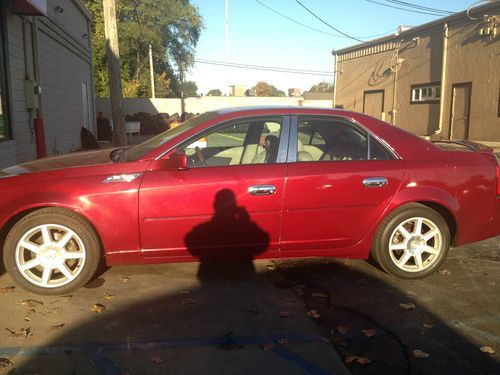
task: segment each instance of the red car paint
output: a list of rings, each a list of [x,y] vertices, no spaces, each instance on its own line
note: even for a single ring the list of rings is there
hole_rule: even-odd
[[[332,256],[368,258],[373,238],[381,221],[394,209],[410,202],[419,202],[429,205],[445,216],[452,230],[454,244],[459,245],[500,235],[499,166],[493,155],[485,151],[471,152],[447,151],[389,124],[362,114],[339,110],[278,107],[218,111],[196,126],[173,138],[134,161],[111,162],[109,150],[78,153],[43,159],[9,168],[0,172],[0,188],[3,198],[0,204],[0,227],[5,230],[22,215],[36,208],[52,206],[62,207],[79,213],[93,225],[101,240],[107,264],[175,262],[197,260],[202,256],[187,249],[186,241],[193,229],[210,221],[214,214],[214,198],[220,190],[228,189],[234,194],[236,205],[247,213],[251,222],[268,236],[264,249],[250,237],[240,238],[216,229],[213,245],[206,249],[208,255],[238,255],[239,248],[252,249],[252,257],[261,258]],[[176,145],[212,126],[228,120],[263,115],[274,115],[286,117],[305,115],[341,117],[359,124],[392,149],[396,157],[392,160],[366,160],[339,162],[295,162],[198,168],[183,170],[166,169],[163,161],[175,152]],[[276,193],[268,196],[253,196],[248,193],[248,186],[270,183],[276,187]],[[385,176],[389,182],[385,188],[375,190],[366,188],[360,183],[364,178]],[[102,183],[107,177],[122,174],[141,174],[130,182]]]

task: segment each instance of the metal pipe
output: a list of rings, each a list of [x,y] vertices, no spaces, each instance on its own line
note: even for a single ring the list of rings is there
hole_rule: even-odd
[[[334,52],[336,51],[332,51],[332,53],[334,57],[334,78],[333,97],[333,108],[337,107],[336,106],[336,101],[337,83],[337,60],[338,58],[336,53]]]
[[[441,79],[440,98],[440,102],[439,123],[438,128],[435,132],[435,134],[441,134],[443,129],[444,117],[445,96],[446,90],[447,66],[447,60],[448,42],[449,30],[448,23],[444,23],[443,32],[443,47],[442,66]]]

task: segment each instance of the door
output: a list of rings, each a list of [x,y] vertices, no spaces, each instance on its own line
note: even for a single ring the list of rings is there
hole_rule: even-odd
[[[471,89],[472,83],[467,83],[452,84],[452,100],[450,122],[450,139],[454,139],[459,140],[468,139],[469,131],[470,106],[471,102]]]
[[[381,215],[398,189],[404,174],[404,166],[402,161],[397,159],[371,137],[361,128],[345,119],[331,116],[321,117],[298,117],[296,121],[292,120],[290,147],[286,189],[283,207],[282,242],[281,248],[284,256],[294,252],[322,249],[332,249],[350,246],[362,240]],[[292,149],[295,143],[296,150]]]
[[[385,120],[384,111],[384,90],[373,90],[371,91],[365,91],[363,101],[363,113],[370,115],[381,120]]]
[[[230,122],[213,127],[208,133],[201,134],[179,145],[176,152],[186,153],[188,160],[188,170],[167,170],[163,168],[153,168],[145,174],[139,194],[139,207],[141,242],[144,257],[181,257],[194,256],[200,258],[217,255],[253,258],[264,253],[271,253],[279,250],[279,239],[282,198],[284,190],[286,145],[289,129],[289,117],[262,117]]]

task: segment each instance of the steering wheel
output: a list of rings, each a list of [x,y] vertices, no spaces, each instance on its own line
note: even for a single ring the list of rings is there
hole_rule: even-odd
[[[207,164],[205,160],[204,156],[201,150],[197,145],[195,148],[195,153],[198,160],[199,164],[203,166],[207,166]]]

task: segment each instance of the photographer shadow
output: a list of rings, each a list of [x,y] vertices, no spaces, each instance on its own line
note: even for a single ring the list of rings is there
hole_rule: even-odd
[[[210,221],[200,224],[192,229],[185,237],[185,243],[191,254],[200,260],[197,276],[200,281],[215,280],[222,280],[253,277],[256,273],[252,260],[259,254],[263,253],[269,246],[269,235],[251,220],[250,216],[246,209],[237,205],[235,193],[228,189],[222,189],[216,193],[214,201],[214,213]]]

